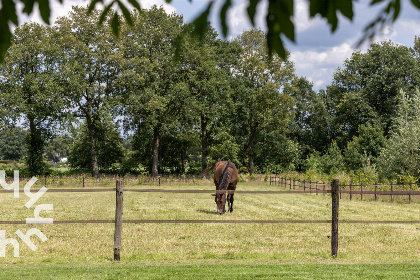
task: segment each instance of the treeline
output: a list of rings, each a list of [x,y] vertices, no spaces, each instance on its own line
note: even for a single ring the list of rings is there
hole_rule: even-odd
[[[221,40],[211,26],[200,41],[190,34],[195,30],[178,15],[165,13],[161,7],[132,14],[133,27],[123,25],[118,39],[111,33],[112,19],[105,19],[98,27],[99,11],[86,18],[86,8],[75,7],[66,17],[60,17],[51,28],[29,22],[14,31],[13,42],[0,69],[0,96],[1,110],[0,159],[25,160],[27,172],[32,175],[49,173],[45,160],[67,155],[73,170],[89,170],[95,178],[100,172],[125,173],[148,172],[152,175],[163,173],[199,173],[217,158],[229,159],[237,165],[241,172],[278,173],[292,170],[333,174],[345,171],[371,173],[384,177],[417,176],[419,172],[420,136],[420,97],[418,86],[420,82],[420,39],[416,37],[413,49],[386,41],[372,45],[366,53],[356,52],[335,72],[333,82],[326,89],[315,92],[309,80],[296,76],[293,61],[268,54],[264,32],[256,30],[245,31],[232,41]]]

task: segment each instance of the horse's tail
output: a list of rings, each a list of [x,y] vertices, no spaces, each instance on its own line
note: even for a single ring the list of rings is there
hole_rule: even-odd
[[[220,178],[219,183],[218,190],[226,190],[228,186],[230,174],[231,173],[230,169],[231,171],[230,165],[231,167],[231,163],[228,159],[226,166],[225,166]]]
[[[200,178],[202,178],[206,176],[210,170],[214,169],[214,168],[216,164],[216,163],[220,161],[220,159],[218,159],[218,160],[208,165],[206,169],[204,170],[200,176]]]

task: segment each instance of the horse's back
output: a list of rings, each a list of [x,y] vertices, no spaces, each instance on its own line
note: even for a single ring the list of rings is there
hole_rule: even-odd
[[[236,167],[232,162],[228,161],[229,162],[223,161],[221,161],[217,163],[216,164],[214,175],[214,181],[216,188],[218,188],[223,171],[224,172],[225,168],[229,168],[230,169],[229,174],[229,180],[227,189],[234,190],[236,189],[236,185],[238,181],[238,171]]]

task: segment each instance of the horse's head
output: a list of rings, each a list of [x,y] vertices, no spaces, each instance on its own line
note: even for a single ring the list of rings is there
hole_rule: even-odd
[[[215,195],[215,201],[217,205],[217,213],[221,215],[225,213],[226,194],[225,192],[221,192],[217,191],[216,194],[212,194],[214,197]]]

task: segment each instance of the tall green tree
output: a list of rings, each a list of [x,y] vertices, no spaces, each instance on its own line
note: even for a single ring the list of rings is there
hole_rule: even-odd
[[[20,117],[28,131],[26,141],[28,153],[26,159],[27,168],[30,175],[36,175],[45,173],[47,168],[43,160],[43,156],[48,138],[53,134],[52,127],[59,118],[63,109],[63,101],[60,97],[63,90],[58,82],[59,66],[59,49],[57,45],[57,34],[50,28],[34,23],[29,23],[17,28],[14,33],[12,46],[7,53],[4,63],[0,67],[0,90],[3,94],[4,101],[15,115]]]
[[[51,161],[57,162],[60,158],[68,157],[71,144],[72,144],[74,139],[67,133],[63,133],[61,134],[56,134],[49,142],[46,149],[45,153],[46,155],[48,160]]]
[[[387,178],[394,178],[400,175],[406,175],[418,177],[420,174],[420,93],[418,89],[414,95],[409,95],[403,91],[401,91],[398,97],[399,101],[397,109],[397,116],[395,119],[393,129],[390,138],[386,141],[378,159],[378,168],[381,176]]]
[[[86,17],[87,8],[73,7],[68,16],[62,17],[57,20],[55,28],[60,34],[60,47],[63,52],[61,67],[61,82],[65,90],[63,97],[67,102],[69,111],[74,117],[85,119],[89,140],[89,144],[90,165],[92,176],[97,178],[99,171],[97,144],[98,140],[96,136],[101,128],[101,123],[108,113],[112,111],[118,96],[117,82],[121,72],[122,56],[116,39],[112,34],[112,29],[110,25],[110,19],[105,19],[106,23],[98,27],[98,23],[101,14],[99,11],[92,11],[91,15]]]
[[[96,151],[98,159],[98,167],[105,171],[111,168],[114,163],[121,163],[124,157],[125,150],[123,146],[123,141],[116,125],[109,116],[103,119],[98,125],[95,130],[96,147]],[[92,170],[92,162],[90,156],[90,134],[86,119],[80,126],[80,128],[73,143],[68,147],[70,148],[68,160],[72,168],[77,169],[85,169]]]
[[[333,109],[335,116],[336,131],[340,131],[343,135],[337,135],[343,139],[338,140],[340,146],[344,147],[348,141],[357,135],[357,130],[360,125],[368,122],[382,126],[385,136],[389,133],[393,119],[396,113],[395,109],[398,101],[397,97],[399,90],[403,89],[409,94],[414,93],[415,89],[420,83],[418,72],[418,64],[412,53],[410,48],[387,41],[372,45],[365,54],[358,51],[354,52],[351,57],[345,61],[344,67],[338,70],[334,75],[334,80],[332,84],[328,89],[328,95],[333,101]]]
[[[184,78],[188,83],[189,89],[194,102],[190,106],[196,119],[197,126],[200,130],[201,150],[201,160],[202,172],[206,169],[208,164],[207,159],[209,152],[209,144],[213,137],[218,137],[210,132],[221,131],[220,120],[234,109],[231,98],[232,90],[231,86],[232,82],[232,76],[230,71],[233,66],[237,64],[237,58],[241,50],[240,46],[236,43],[227,42],[217,39],[217,34],[214,29],[209,28],[204,39],[200,41],[191,36],[185,37],[186,41],[185,51],[182,57],[182,62],[185,74]],[[191,29],[187,31],[191,34]]]
[[[22,127],[16,126],[17,127],[7,128],[1,131],[0,136],[0,159],[5,160],[15,160],[17,161],[23,158],[26,154],[26,149],[27,149],[26,145],[25,140],[27,136],[27,133]]]
[[[384,145],[386,141],[385,137],[384,137],[382,128],[378,125],[367,123],[359,126],[358,132],[358,136],[353,137],[352,141],[348,142],[347,146],[343,153],[346,166],[347,170],[351,170],[355,171],[363,168],[376,165],[377,160]]]
[[[254,172],[255,145],[262,131],[281,131],[285,132],[288,124],[292,117],[291,113],[293,104],[293,98],[283,90],[286,84],[290,83],[294,76],[294,67],[291,61],[282,59],[276,55],[270,57],[265,39],[265,35],[263,31],[259,30],[250,30],[244,32],[236,39],[243,49],[237,65],[233,70],[236,79],[234,101],[236,104],[236,116],[235,123],[237,135],[242,135],[241,138],[244,153],[250,173]]]
[[[327,110],[327,105],[325,104],[323,96],[317,93],[313,89],[313,85],[305,78],[296,78],[291,82],[290,86],[286,87],[287,92],[293,97],[295,103],[294,110],[294,117],[289,126],[288,136],[297,143],[301,152],[302,161],[310,155],[313,151],[326,152],[331,142],[331,117]],[[300,164],[297,168],[301,168]]]
[[[126,68],[121,81],[130,81],[130,84],[124,84],[123,88],[127,95],[125,116],[130,128],[141,134],[146,134],[152,139],[150,151],[151,165],[151,174],[156,177],[159,172],[159,149],[162,138],[173,130],[185,129],[184,123],[189,121],[191,98],[188,85],[184,78],[184,71],[182,63],[182,52],[179,60],[174,59],[176,46],[180,44],[179,37],[183,29],[183,18],[175,14],[168,15],[162,8],[153,7],[149,10],[145,10],[140,13],[134,13],[132,16],[134,23],[133,27],[125,29],[122,34],[124,39],[123,45]]]

